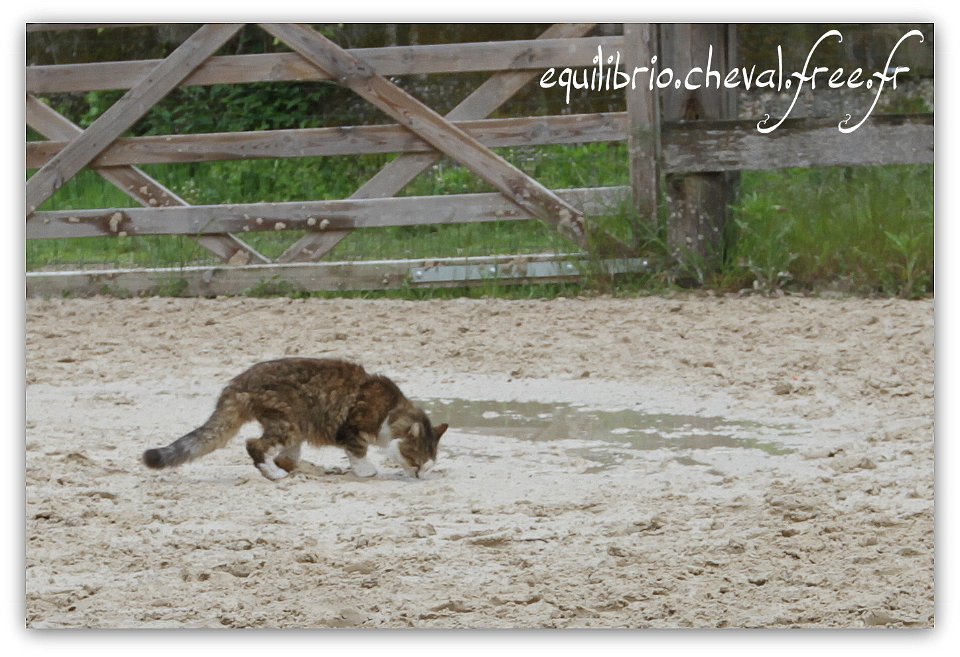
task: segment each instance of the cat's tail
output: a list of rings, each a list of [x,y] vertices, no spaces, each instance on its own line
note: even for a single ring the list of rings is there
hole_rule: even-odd
[[[159,469],[177,466],[205,455],[226,445],[237,433],[243,424],[252,419],[247,395],[228,386],[220,396],[215,411],[205,423],[167,446],[146,450],[142,457],[143,462],[148,468]]]

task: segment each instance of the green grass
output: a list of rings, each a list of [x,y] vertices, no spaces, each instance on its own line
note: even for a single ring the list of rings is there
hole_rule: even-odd
[[[800,169],[743,173],[721,270],[703,280],[707,286],[728,292],[751,287],[763,291],[832,289],[851,294],[915,296],[930,294],[933,288],[933,166],[888,166],[880,167]],[[192,204],[346,198],[390,159],[391,155],[283,160],[259,160],[142,167],[151,175]],[[327,258],[334,260],[436,257],[567,251],[572,247],[539,221],[366,229],[353,232]],[[141,237],[34,240],[26,244],[27,270],[91,267],[166,267],[217,262],[188,236],[149,236]],[[588,145],[501,149],[499,153],[552,189],[628,184],[627,154],[624,144],[592,144]],[[63,187],[42,209],[129,207],[136,203],[87,170]],[[402,195],[456,194],[492,191],[489,186],[458,165],[445,159],[404,188]],[[469,290],[404,290],[374,295],[419,298],[450,295],[549,296],[584,291],[583,285],[491,286]],[[245,233],[242,238],[268,257],[277,257],[301,233]],[[633,220],[623,208],[611,208],[609,216],[594,218],[623,239],[630,239]],[[653,274],[618,283],[617,290],[634,292],[668,285],[673,279],[667,274]],[[666,255],[662,228],[645,237],[652,255]],[[284,293],[269,286],[252,294]],[[598,285],[609,292],[609,281]]]
[[[718,282],[726,287],[751,285],[768,289],[789,286],[807,290],[829,288],[852,293],[914,297],[933,292],[933,166],[890,166],[882,167],[802,169],[767,172],[750,172],[743,174],[741,198],[735,210],[731,254]]]

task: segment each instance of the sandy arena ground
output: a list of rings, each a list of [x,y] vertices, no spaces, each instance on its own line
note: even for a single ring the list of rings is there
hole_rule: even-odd
[[[27,304],[26,468],[26,621],[30,627],[629,627],[931,627],[934,613],[934,325],[932,301],[690,296],[676,298],[443,301],[236,299],[30,300]],[[433,404],[435,423],[451,422],[436,469],[425,480],[408,480],[373,452],[381,474],[369,481],[338,473],[347,461],[336,449],[305,448],[303,470],[272,484],[250,464],[242,443],[258,429],[251,424],[226,448],[175,471],[149,471],[138,463],[143,449],[166,444],[204,421],[226,380],[258,361],[287,355],[348,357],[395,378],[409,397]],[[715,418],[755,429],[779,449],[761,449],[748,442],[663,444],[645,449],[578,436],[536,441],[514,431],[481,435],[442,410],[448,401],[578,403],[578,411],[625,410],[656,416]],[[609,433],[633,436],[638,427],[624,426]]]

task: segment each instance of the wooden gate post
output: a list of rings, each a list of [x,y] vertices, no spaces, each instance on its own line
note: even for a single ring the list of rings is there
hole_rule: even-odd
[[[643,235],[657,230],[660,199],[661,155],[660,148],[660,120],[659,93],[656,85],[651,91],[646,84],[639,83],[635,88],[627,87],[626,104],[629,123],[628,147],[633,205],[636,215],[633,228],[635,247],[641,247]],[[659,55],[658,25],[653,23],[641,24],[624,24],[624,61],[631,72],[634,67],[650,66],[652,57]]]
[[[676,79],[682,79],[695,67],[700,67],[704,73],[695,80],[701,84],[700,89],[672,88],[661,91],[661,116],[664,123],[676,121],[734,119],[737,115],[736,89],[726,89],[723,85],[723,76],[736,65],[736,34],[734,26],[725,24],[661,24],[660,29],[660,55],[656,69],[672,68]],[[720,265],[722,255],[724,229],[737,188],[739,175],[719,172],[685,174],[670,174],[666,176],[665,192],[668,211],[667,240],[672,255],[697,268],[701,276]]]

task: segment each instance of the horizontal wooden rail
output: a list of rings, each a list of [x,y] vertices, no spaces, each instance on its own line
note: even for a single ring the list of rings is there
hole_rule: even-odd
[[[932,114],[919,115],[874,115],[855,132],[847,134],[839,133],[837,126],[839,119],[788,119],[772,133],[762,134],[756,130],[757,121],[703,121],[663,124],[661,139],[664,172],[673,173],[776,169],[780,168],[934,163],[934,119]]]
[[[71,238],[105,236],[132,236],[156,234],[181,234],[240,233],[256,231],[295,230],[320,231],[377,227],[527,220],[533,218],[498,192],[436,196],[245,204],[180,206],[148,208],[122,208],[36,212],[26,220],[26,239]],[[555,192],[560,198],[588,214],[599,215],[615,212],[629,196],[629,188],[625,186],[563,190]]]
[[[434,258],[423,260],[388,260],[234,266],[195,266],[179,268],[127,269],[44,272],[27,272],[26,277],[26,293],[27,297],[84,296],[107,294],[140,296],[161,294],[189,296],[209,296],[255,294],[288,294],[296,292],[397,289],[411,287],[463,287],[495,283],[499,285],[558,282],[576,280],[587,270],[613,276],[626,273],[647,271],[651,264],[645,259],[611,259],[588,264],[582,254],[524,254],[486,257]]]
[[[107,29],[155,26],[157,24],[147,23],[28,23],[26,26],[26,33],[49,32],[76,31],[76,30]]]
[[[611,36],[468,43],[351,49],[347,51],[367,64],[381,75],[396,76],[417,74],[452,73],[536,69],[545,69],[549,67],[590,67],[600,45],[606,53],[622,48],[623,37]],[[311,81],[332,80],[331,76],[306,62],[301,56],[293,53],[277,53],[213,57],[184,81],[184,85],[234,84],[273,81]],[[26,67],[26,92],[33,94],[125,89],[136,85],[160,60],[127,61]]]
[[[107,166],[212,161],[242,159],[307,157],[344,155],[433,152],[434,148],[408,130],[396,125],[367,126],[156,136],[117,139],[112,146],[94,161],[93,166]],[[602,142],[626,139],[627,121],[625,112],[496,119],[454,122],[462,129],[488,147]],[[56,141],[39,141],[27,143],[27,168],[38,168],[64,148],[68,142]]]
[[[933,115],[875,115],[856,132],[845,135],[837,132],[837,119],[787,119],[775,132],[764,135],[757,132],[754,120],[720,121],[699,121],[663,124],[662,141],[664,171],[674,173],[803,167],[933,163],[934,129]],[[432,152],[433,148],[408,131],[397,126],[373,126],[145,137],[118,139],[111,148],[93,162],[93,166],[106,166],[265,158],[280,158],[365,154]],[[455,123],[488,147],[622,141],[628,139],[628,120],[626,112],[478,120]],[[63,148],[67,142],[52,141],[27,143],[27,168],[38,168]]]

